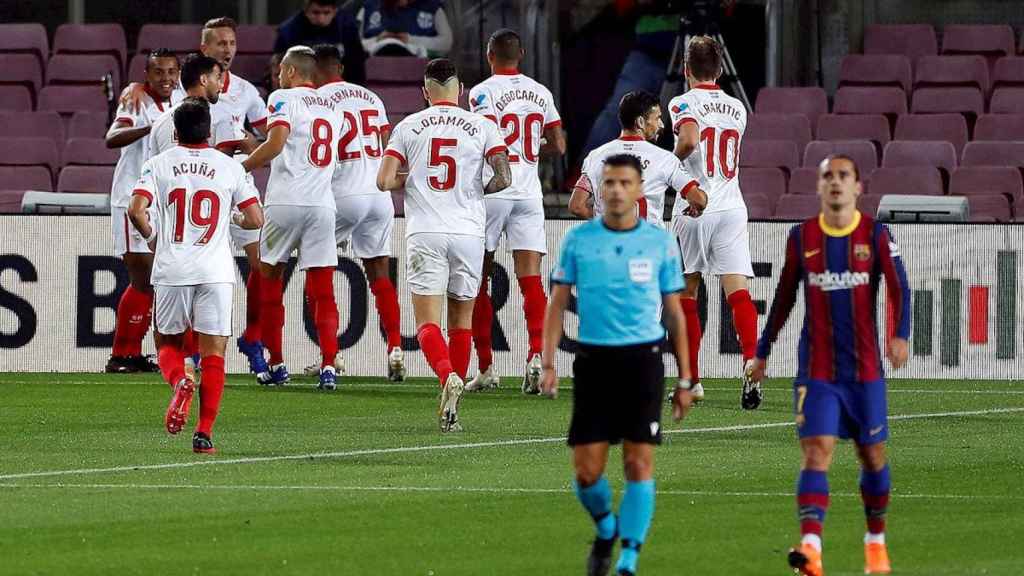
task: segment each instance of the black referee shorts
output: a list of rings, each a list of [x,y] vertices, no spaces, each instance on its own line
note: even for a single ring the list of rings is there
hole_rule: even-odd
[[[665,389],[662,355],[663,342],[658,342],[626,346],[597,346],[581,344],[574,361],[573,410],[567,444],[572,446],[599,442],[620,443],[623,439],[639,443],[661,444],[660,420]]]

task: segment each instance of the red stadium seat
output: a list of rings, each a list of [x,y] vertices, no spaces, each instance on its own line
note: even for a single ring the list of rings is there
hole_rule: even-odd
[[[4,189],[17,190],[23,190],[52,191],[53,187],[49,170],[41,166],[0,166],[0,182],[3,182]]]
[[[795,220],[800,221],[809,219],[814,217],[820,213],[821,205],[821,200],[816,196],[803,195],[799,196],[787,195],[780,198],[776,205],[774,212],[774,220]]]
[[[996,61],[993,72],[992,79],[992,85],[994,89],[1003,86],[1024,87],[1024,57],[1017,57],[1011,56],[1002,58]]]
[[[57,188],[57,192],[88,193],[98,193],[109,194],[112,186],[114,167],[104,166],[69,166],[60,171]]]
[[[958,165],[956,150],[951,142],[945,141],[893,141],[885,146],[882,166],[887,167],[926,166],[939,168],[946,171],[947,175],[952,173]]]
[[[788,140],[795,143],[798,150],[802,150],[811,139],[810,121],[804,114],[754,114],[749,116],[744,136],[744,140]]]
[[[924,56],[918,62],[914,79],[914,89],[925,87],[975,87],[983,92],[987,93],[990,87],[988,66],[984,58],[977,56]]]
[[[72,116],[68,125],[67,138],[93,138],[104,139],[110,123],[108,112],[76,112]]]
[[[0,85],[0,110],[15,111],[32,111],[32,96],[30,90],[24,86]]]
[[[265,54],[239,54],[232,63],[231,70],[232,74],[236,74],[241,77],[256,85],[261,85],[265,83],[269,76],[270,72],[269,61],[270,63],[270,56]]]
[[[42,111],[49,110],[68,115],[80,111],[105,111],[109,108],[108,103],[101,86],[68,86],[59,85],[44,87],[40,92],[38,109]]]
[[[46,30],[42,24],[36,23],[24,23],[22,24],[0,24],[0,53],[18,53],[31,54],[36,58],[40,68],[44,66],[50,52],[48,39]]]
[[[383,102],[388,113],[411,114],[424,109],[425,105],[421,87],[394,86],[390,87],[380,88],[377,92]]]
[[[0,77],[0,85],[19,85],[24,86],[31,91],[32,98],[37,102],[39,92],[43,84],[43,67],[35,56],[30,54],[8,54],[0,53],[0,69],[3,73]]]
[[[912,87],[911,83],[912,75],[910,61],[905,55],[869,55],[853,54],[844,57],[841,63],[839,79],[839,87],[848,86],[884,86],[901,88],[905,93],[909,93]]]
[[[60,158],[56,143],[50,138],[0,138],[0,165],[9,166],[43,166],[50,172],[51,178],[58,172],[60,165]]]
[[[268,57],[273,51],[277,33],[276,27],[271,25],[239,25],[236,31],[237,46],[239,54],[262,54]]]
[[[370,57],[366,62],[367,84],[372,90],[376,91],[375,86],[400,84],[401,85],[422,85],[424,72],[428,59],[401,57]]]
[[[961,162],[961,166],[1010,166],[1024,169],[1024,142],[1002,142],[972,141],[967,144],[963,151]]]
[[[900,167],[896,168],[880,167],[872,173],[870,187],[872,194],[882,196],[892,194],[915,195],[943,195],[944,191],[942,179],[939,170],[933,167],[914,166],[916,167]]]
[[[1002,194],[1011,200],[1018,206],[1024,198],[1024,187],[1020,170],[1012,167],[987,167],[962,167],[953,173],[950,183],[950,194],[969,196],[979,194]]]
[[[779,168],[742,168],[739,173],[740,188],[744,198],[748,195],[763,195],[773,202],[786,193],[786,176]]]
[[[145,69],[148,56],[145,54],[136,54],[131,57],[126,78],[126,83],[133,82],[145,82]]]
[[[890,25],[874,24],[865,27],[864,38],[864,54],[901,54],[907,57],[913,66],[919,57],[938,54],[938,46],[934,28],[928,24]]]
[[[997,114],[1024,114],[1024,87],[1001,87],[994,90],[990,101],[989,108],[990,113]]]
[[[739,162],[741,167],[773,167],[782,168],[788,173],[800,165],[800,160],[796,144],[787,140],[750,140],[744,139],[741,146]]]
[[[62,24],[57,28],[54,39],[54,54],[107,54],[113,56],[117,61],[119,72],[123,73],[127,62],[127,45],[124,30],[120,24],[113,23],[109,24]]]
[[[907,95],[901,88],[893,87],[856,87],[846,86],[839,88],[835,96],[833,114],[884,114],[890,121],[890,125],[894,124],[898,115],[907,113]]]
[[[748,219],[770,219],[772,215],[772,207],[775,201],[762,194],[744,194],[743,198],[747,208],[748,214]]]
[[[47,68],[47,85],[102,85],[103,77],[109,73],[112,77],[112,86],[114,90],[120,90],[122,73],[116,58],[110,55],[92,55],[58,54],[51,58]]]
[[[1024,114],[990,114],[979,117],[974,132],[974,139],[984,141],[1024,141]]]
[[[826,92],[821,87],[766,87],[760,89],[757,96],[755,108],[756,114],[803,114],[810,122],[812,133],[816,130],[817,121],[821,115],[828,113],[828,104]]]
[[[804,153],[803,166],[816,169],[827,156],[834,154],[840,154],[852,158],[857,166],[862,178],[868,178],[878,165],[878,154],[874,145],[871,141],[863,140],[838,140],[834,141],[816,141],[809,143]]]
[[[977,117],[984,113],[985,103],[982,91],[972,87],[944,87],[942,88],[920,88],[914,91],[912,99],[911,112],[915,114],[932,114],[955,113],[964,115],[970,125]]]
[[[882,197],[877,195],[862,194],[857,201],[857,209],[861,212],[872,217],[876,217],[878,207]]]
[[[827,141],[834,140],[868,140],[874,142],[880,151],[890,140],[890,124],[884,115],[869,115],[851,114],[845,115],[830,114],[822,117],[819,122],[818,139]]]
[[[0,189],[0,214],[13,214],[22,212],[21,205],[22,199],[27,190],[16,190]]]
[[[817,195],[818,167],[803,167],[794,171],[789,180],[788,191],[788,196],[798,196]]]
[[[180,54],[197,51],[200,43],[201,25],[177,24],[145,24],[140,28],[137,45],[138,52],[144,54],[156,49],[165,48],[173,52]]]
[[[116,165],[120,157],[120,150],[107,148],[103,139],[95,138],[70,138],[66,143],[63,151],[62,158],[64,165],[81,165],[112,166]]]
[[[973,222],[988,222],[992,221],[1001,222],[1012,222],[1014,213],[1009,200],[1006,196],[995,194],[988,194],[986,195],[976,195],[967,197],[969,209],[969,214],[968,221]]]
[[[18,137],[31,138],[36,137],[49,138],[57,143],[64,142],[64,125],[59,115],[51,110],[26,113],[22,112],[18,113],[9,112],[0,114],[0,126],[4,126],[4,136],[9,137]]]
[[[956,25],[952,24],[943,28],[942,54],[962,54],[981,55],[993,63],[998,58],[1015,54],[1015,34],[1013,28],[1007,24],[997,25]]]
[[[944,140],[952,143],[959,156],[968,139],[967,122],[962,114],[944,114],[924,115],[910,114],[901,116],[897,120],[895,135],[895,140],[929,141]]]

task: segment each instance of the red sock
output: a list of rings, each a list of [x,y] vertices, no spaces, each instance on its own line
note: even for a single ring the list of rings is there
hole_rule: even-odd
[[[283,363],[282,345],[283,329],[285,314],[283,303],[283,279],[264,277],[261,281],[261,309],[260,321],[263,343],[269,352],[271,365]]]
[[[519,277],[518,284],[524,300],[524,310],[529,338],[529,359],[535,354],[541,354],[543,347],[543,333],[544,319],[547,301],[540,275]]]
[[[452,363],[449,357],[449,351],[439,326],[433,323],[428,323],[421,326],[417,332],[417,339],[428,363],[439,378],[441,386],[444,386],[449,375],[453,372]]]
[[[141,355],[142,342],[150,325],[153,299],[153,292],[144,293],[129,285],[123,293],[118,305],[116,316],[116,322],[112,354],[116,356],[136,356]]]
[[[374,296],[376,308],[382,325],[386,334],[389,351],[395,347],[400,347],[402,340],[400,329],[400,310],[396,289],[388,277],[380,277],[370,284],[370,289]]]
[[[463,328],[454,328],[449,331],[449,346],[451,362],[453,369],[459,377],[465,379],[469,367],[471,352],[472,330]]]
[[[698,310],[697,301],[692,298],[685,298],[684,296],[681,300],[685,318],[689,361],[691,373],[691,381],[695,383],[699,382],[698,360],[700,344],[702,336],[702,330]]]
[[[747,290],[737,290],[730,295],[727,300],[732,309],[734,325],[742,348],[744,361],[754,357],[757,344],[757,312],[749,293]]]
[[[158,352],[158,364],[164,378],[172,388],[182,379],[185,377],[184,366],[184,355],[181,349],[172,345],[166,344],[161,346]]]
[[[198,353],[197,337],[191,328],[188,328],[183,335],[182,340],[182,352],[185,357],[190,357]]]
[[[490,367],[493,361],[492,340],[493,306],[488,291],[488,280],[484,279],[474,305],[472,324],[472,337],[478,358],[479,371],[484,372]]]
[[[313,305],[314,323],[317,329],[318,339],[322,355],[322,363],[320,367],[333,366],[338,350],[338,341],[339,315],[335,299],[333,281],[334,267],[319,267],[307,270],[306,277],[307,292]]]
[[[249,273],[246,285],[246,327],[241,339],[251,342],[256,342],[261,340],[260,313],[261,309],[261,275],[258,270],[253,270]]]
[[[200,407],[199,421],[197,427],[197,431],[212,437],[212,428],[218,413],[225,381],[225,359],[221,356],[207,356],[201,359],[202,383],[199,387]]]

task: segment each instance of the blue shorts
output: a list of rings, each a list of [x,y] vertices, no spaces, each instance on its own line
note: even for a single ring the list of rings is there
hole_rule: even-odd
[[[865,382],[832,382],[816,380],[794,382],[794,409],[799,437],[824,436],[834,436],[844,439],[852,439],[860,445],[870,445],[885,441],[888,435],[886,385],[884,380]]]

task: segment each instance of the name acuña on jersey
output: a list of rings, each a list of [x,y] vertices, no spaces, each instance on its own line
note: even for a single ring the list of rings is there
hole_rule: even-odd
[[[216,173],[215,169],[211,168],[204,162],[199,163],[195,162],[182,162],[173,167],[173,175],[177,177],[184,174],[193,174],[202,176],[209,179],[214,179]]]
[[[457,116],[444,116],[430,115],[420,119],[420,126],[411,128],[413,134],[420,135],[423,131],[432,126],[452,126],[460,128],[470,136],[476,136],[479,128],[465,118]]]
[[[810,286],[817,287],[826,292],[851,289],[857,286],[869,284],[871,275],[867,272],[857,272],[845,271],[841,273],[833,272],[827,270],[821,273],[816,273],[812,272],[808,273],[808,282]]]

